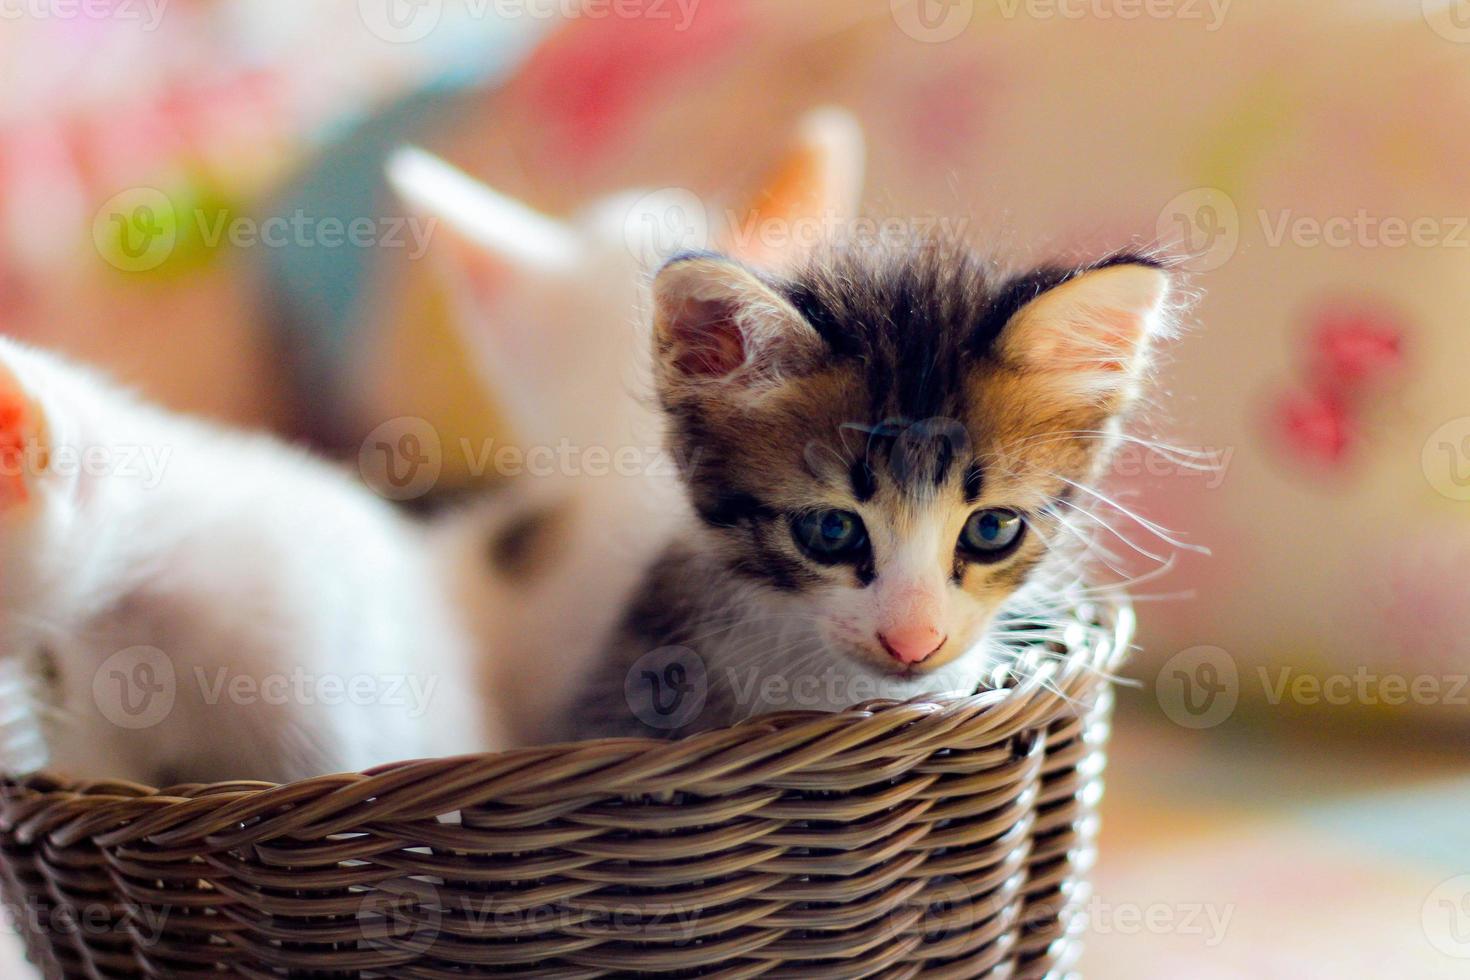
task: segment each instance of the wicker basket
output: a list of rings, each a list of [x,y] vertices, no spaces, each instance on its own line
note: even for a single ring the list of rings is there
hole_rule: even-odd
[[[1129,645],[1132,614],[1120,608],[1077,610],[1063,642],[1033,645],[1034,673],[1018,686],[945,702],[873,703],[838,714],[783,713],[675,742],[605,740],[472,757],[404,763],[279,786],[237,782],[153,790],[127,783],[71,784],[48,775],[6,779],[0,804],[0,882],[32,958],[50,977],[173,977],[223,973],[251,977],[596,977],[618,975],[745,977],[1034,977],[1066,975],[1077,954],[1110,698],[1104,678]]]

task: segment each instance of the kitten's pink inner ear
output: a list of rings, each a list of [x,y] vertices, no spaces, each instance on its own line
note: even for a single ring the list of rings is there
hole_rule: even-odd
[[[1036,368],[1101,372],[1119,372],[1131,369],[1139,360],[1152,336],[1162,331],[1170,278],[1161,269],[1139,264],[1113,266],[1086,272],[1042,294],[1021,310],[1006,329],[1002,347],[1007,357]]]
[[[765,236],[762,230],[783,226],[790,228],[831,220],[850,221],[860,210],[865,160],[863,129],[851,113],[833,106],[811,111],[801,120],[796,137],[787,153],[765,177],[756,196],[742,212],[734,227],[726,230],[724,247],[742,260],[769,268],[794,266],[811,248],[804,235]]]
[[[660,362],[667,371],[666,380],[730,380],[749,392],[767,391],[788,374],[801,371],[819,356],[822,339],[786,298],[756,274],[735,262],[716,256],[673,260],[657,275],[654,284],[655,326]]]
[[[1099,309],[1069,334],[1057,337],[1053,349],[1047,353],[1048,359],[1060,363],[1088,363],[1097,370],[1123,371],[1127,368],[1146,331],[1143,317],[1125,310]]]
[[[731,375],[744,364],[746,356],[745,345],[733,303],[727,300],[685,297],[668,315],[667,334],[671,346],[672,365],[682,374],[690,377],[717,378]]]
[[[467,241],[456,236],[450,236],[447,250],[452,275],[457,276],[470,301],[480,310],[493,309],[512,278],[512,272],[498,257],[485,253]]]

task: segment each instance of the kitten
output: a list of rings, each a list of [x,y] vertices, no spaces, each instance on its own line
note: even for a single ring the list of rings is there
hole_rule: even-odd
[[[548,216],[485,185],[426,152],[409,147],[396,151],[387,164],[388,182],[410,211],[436,229],[429,255],[452,300],[465,363],[501,411],[517,445],[646,446],[659,437],[655,411],[629,393],[648,390],[646,286],[653,272],[674,253],[713,242],[746,260],[776,268],[802,261],[807,239],[825,223],[841,224],[857,214],[865,161],[863,134],[856,120],[846,111],[830,106],[809,112],[755,192],[725,208],[708,207],[683,188],[631,189],[598,198],[567,219]],[[422,326],[410,316],[393,329],[408,335]],[[401,411],[380,404],[370,426]]]
[[[422,533],[371,493],[326,465],[264,437],[233,433],[148,406],[97,375],[38,350],[0,339],[0,659],[11,682],[6,721],[16,729],[17,693],[27,695],[43,740],[5,740],[20,753],[3,760],[9,772],[44,765],[74,777],[119,778],[161,786],[184,780],[258,779],[281,781],[408,758],[483,750],[498,738],[469,686],[469,645]]]
[[[654,280],[653,340],[656,386],[672,454],[687,463],[678,477],[688,516],[653,562],[568,722],[570,735],[678,735],[728,724],[761,712],[791,708],[838,709],[870,698],[965,693],[1003,678],[1008,665],[995,623],[1003,610],[1059,602],[1056,590],[1077,571],[1066,548],[1068,510],[1082,506],[1139,394],[1152,342],[1169,330],[1171,277],[1160,263],[1143,255],[1119,255],[1084,269],[1042,269],[1003,281],[968,250],[922,247],[848,249],[788,277],[767,277],[718,254],[691,254],[669,262]]]
[[[389,181],[416,213],[439,223],[433,248],[460,304],[458,322],[474,364],[514,432],[511,439],[476,444],[473,452],[537,451],[494,492],[438,519],[434,547],[451,569],[463,607],[476,614],[484,688],[505,694],[504,710],[518,743],[541,743],[562,733],[565,710],[648,566],[661,550],[681,510],[674,468],[662,446],[660,414],[650,398],[648,283],[668,252],[670,222],[707,221],[712,238],[751,260],[778,267],[800,264],[813,231],[822,224],[848,222],[857,213],[864,160],[862,133],[850,115],[831,107],[811,112],[746,206],[705,216],[677,212],[682,196],[629,191],[598,200],[568,221],[539,215],[420,151],[403,151],[390,162]]]

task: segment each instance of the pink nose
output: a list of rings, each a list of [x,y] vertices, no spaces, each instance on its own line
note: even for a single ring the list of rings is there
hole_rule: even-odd
[[[931,625],[919,625],[902,627],[878,633],[879,641],[885,650],[898,661],[904,664],[915,664],[921,662],[934,653],[943,645],[947,638]]]

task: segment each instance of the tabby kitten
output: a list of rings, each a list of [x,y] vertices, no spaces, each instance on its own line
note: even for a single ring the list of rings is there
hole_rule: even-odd
[[[790,708],[836,709],[872,698],[970,692],[1008,666],[995,624],[1001,611],[1056,602],[1058,582],[1076,580],[1077,555],[1059,543],[1072,538],[1067,513],[1099,476],[1146,374],[1151,343],[1169,330],[1171,275],[1157,260],[1125,253],[1083,268],[1045,268],[1004,281],[969,251],[937,246],[841,250],[789,278],[770,278],[717,254],[687,254],[668,263],[654,280],[653,339],[657,393],[690,514],[651,567],[572,716],[573,735],[675,735],[725,725],[760,712]]]

